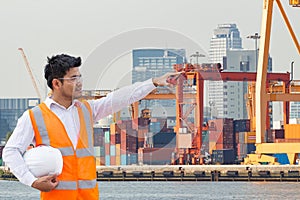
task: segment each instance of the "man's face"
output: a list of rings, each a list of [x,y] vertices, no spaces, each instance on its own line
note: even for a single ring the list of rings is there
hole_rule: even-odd
[[[61,95],[67,98],[77,99],[77,98],[81,97],[82,93],[82,81],[81,74],[79,70],[79,67],[73,67],[75,68],[70,68],[70,69],[64,77],[60,79],[63,83],[61,86],[60,91]]]

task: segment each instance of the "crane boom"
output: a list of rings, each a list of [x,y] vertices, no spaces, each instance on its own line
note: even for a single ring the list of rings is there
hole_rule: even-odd
[[[27,70],[29,74],[31,79],[36,92],[40,100],[42,99],[41,93],[40,93],[36,82],[31,69],[29,65],[29,63],[23,49],[22,48],[18,48],[18,49],[21,53],[25,63],[26,67]]]

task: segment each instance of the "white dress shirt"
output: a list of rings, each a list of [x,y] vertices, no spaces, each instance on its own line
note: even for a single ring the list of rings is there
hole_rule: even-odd
[[[17,177],[19,181],[26,185],[31,186],[32,184],[37,178],[30,172],[25,164],[22,156],[31,143],[35,144],[34,133],[28,110],[23,113],[23,114],[18,120],[16,127],[6,145],[3,151],[3,159],[13,174]],[[132,85],[124,87],[109,94],[105,97],[97,100],[90,100],[88,101],[92,108],[93,118],[94,122],[100,120],[100,119],[118,111],[134,102],[135,102],[143,98],[152,91],[155,87],[151,79],[143,82],[138,82]],[[66,108],[58,104],[52,99],[48,97],[44,102],[51,111],[56,114],[63,124],[69,137],[73,144],[74,148],[76,148],[80,126],[78,113],[76,105],[79,101],[75,100],[70,107]]]

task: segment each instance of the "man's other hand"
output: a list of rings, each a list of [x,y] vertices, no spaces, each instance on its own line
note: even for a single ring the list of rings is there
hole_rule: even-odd
[[[56,187],[57,187],[58,184],[57,175],[51,175],[47,176],[44,176],[39,178],[35,181],[33,182],[32,187],[39,190],[43,192],[48,192],[52,190]]]

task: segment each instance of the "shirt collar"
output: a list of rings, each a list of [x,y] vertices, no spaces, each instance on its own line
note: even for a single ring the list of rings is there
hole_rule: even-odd
[[[52,106],[57,106],[63,109],[67,109],[66,108],[55,101],[50,97],[52,96],[48,97],[47,97],[44,102],[45,103],[47,107],[51,109]],[[75,106],[78,107],[82,106],[81,105],[81,102],[78,100],[73,100],[72,104],[71,105],[68,109],[70,109]]]

